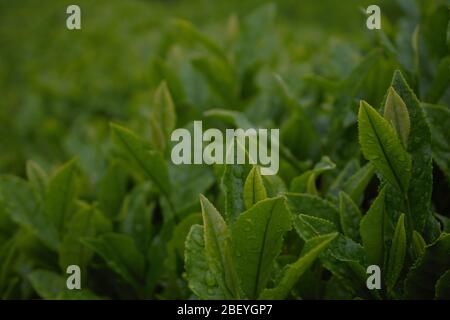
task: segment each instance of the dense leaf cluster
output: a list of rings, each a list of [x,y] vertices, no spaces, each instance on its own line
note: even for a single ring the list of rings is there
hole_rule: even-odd
[[[146,2],[113,3],[111,7],[136,14],[135,25],[124,24],[113,37],[106,35],[96,63],[97,39],[87,23],[71,51],[88,50],[65,67],[80,78],[60,83],[60,63],[40,73],[41,63],[54,62],[54,51],[45,51],[41,62],[25,62],[25,50],[41,50],[43,45],[30,40],[28,49],[1,31],[0,38],[10,45],[3,58],[12,65],[0,64],[0,86],[5,92],[0,112],[2,143],[0,189],[0,298],[89,299],[414,299],[450,299],[450,203],[448,197],[450,181],[450,10],[444,1],[399,1],[386,7],[397,16],[384,16],[381,31],[364,31],[364,15],[357,21],[366,36],[342,39],[325,36],[316,20],[313,30],[293,32],[295,25],[276,21],[276,5],[269,4],[232,16],[224,23],[206,25],[203,29],[182,18],[158,23],[156,37],[147,39],[144,9],[152,8]],[[209,128],[280,128],[280,170],[277,176],[262,176],[258,165],[173,165],[170,156],[170,133],[176,128],[192,129],[193,120],[201,120]],[[66,289],[67,266],[79,265],[82,272],[82,290]],[[367,266],[379,265],[383,282],[379,291],[366,288]],[[105,50],[121,44],[125,33],[130,39],[128,59]],[[106,28],[115,20],[102,14],[94,26]],[[28,8],[26,2],[9,7],[16,15]],[[149,59],[145,71],[131,61]],[[3,25],[10,22],[4,10],[0,10]],[[60,32],[52,44],[65,44]],[[7,118],[15,106],[19,110],[10,122]],[[54,166],[59,160],[74,157],[70,161]],[[153,5],[156,11],[169,4]],[[85,9],[100,10],[87,3]],[[55,12],[43,6],[50,17]],[[147,50],[155,51],[148,59]]]

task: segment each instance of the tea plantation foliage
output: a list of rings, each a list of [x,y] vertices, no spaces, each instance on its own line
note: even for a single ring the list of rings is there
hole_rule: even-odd
[[[2,299],[378,299],[450,299],[450,46],[449,7],[447,1],[378,1],[382,11],[382,30],[366,29],[365,1],[280,1],[274,4],[263,1],[77,1],[82,11],[82,31],[68,31],[65,27],[67,1],[39,1],[13,1],[0,1],[0,293]],[[280,128],[280,170],[276,176],[261,176],[259,167],[247,165],[174,165],[171,160],[171,132],[177,128],[191,129],[195,119],[210,128]],[[67,266],[78,265],[81,271],[81,290],[66,289]],[[369,290],[366,284],[370,264],[381,268],[381,290]]]

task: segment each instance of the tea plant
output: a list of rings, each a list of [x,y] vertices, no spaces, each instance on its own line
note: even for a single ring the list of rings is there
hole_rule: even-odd
[[[130,72],[115,69],[114,60],[98,62],[115,78],[126,83],[116,92],[102,74],[92,90],[100,99],[80,95],[75,86],[58,84],[51,72],[35,79],[23,70],[37,68],[31,63],[19,70],[35,85],[28,94],[21,81],[8,83],[10,66],[0,66],[0,85],[7,93],[4,100],[11,105],[0,112],[3,139],[0,167],[6,174],[0,175],[0,298],[87,299],[450,299],[450,224],[449,207],[450,165],[449,7],[442,1],[399,3],[386,7],[403,14],[383,19],[384,28],[361,38],[331,39],[316,23],[314,32],[300,30],[301,46],[293,25],[275,21],[276,6],[268,3],[247,14],[231,15],[216,38],[217,25],[196,28],[190,21],[178,19],[158,24],[157,33],[142,21],[140,28],[153,30],[154,40],[130,34],[130,43],[148,50],[147,40],[157,49],[145,68],[133,64]],[[171,162],[171,134],[177,127],[192,131],[195,120],[201,120],[207,128],[280,128],[280,167],[278,175],[261,175],[261,166],[248,164],[176,165]],[[35,111],[36,118],[27,118],[22,109],[11,122],[4,119],[18,100]],[[81,289],[68,289],[68,266],[80,266]],[[150,4],[114,4],[113,8],[125,8],[145,20],[139,13]],[[368,280],[375,265],[380,269],[380,288],[372,288]],[[4,56],[7,61],[22,61],[11,47]],[[76,45],[85,44],[90,52],[98,44],[84,37]],[[56,111],[63,104],[78,107],[77,111]],[[83,83],[93,77],[88,67],[81,76]],[[27,4],[10,5],[12,10],[27,10]],[[66,123],[53,123],[59,112]],[[53,111],[41,109],[47,99]],[[104,41],[114,47],[115,36]],[[84,57],[92,66],[91,53]],[[56,166],[62,158],[72,160]],[[54,54],[42,53],[49,61]],[[315,43],[318,34],[323,43]],[[15,97],[20,90],[25,97]]]

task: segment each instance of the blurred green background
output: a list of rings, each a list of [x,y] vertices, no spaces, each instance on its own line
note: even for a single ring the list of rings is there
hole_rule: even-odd
[[[366,29],[364,8],[371,4],[378,4],[382,7],[383,31],[399,49],[406,69],[414,69],[410,37],[422,12],[431,11],[436,5],[445,1],[395,1],[376,1],[288,0],[271,2],[252,0],[248,1],[172,0],[168,1],[122,0],[76,0],[82,11],[82,31],[70,31],[66,29],[66,7],[74,1],[0,0],[0,173],[24,174],[26,160],[32,159],[48,170],[72,157],[78,157],[82,167],[95,182],[105,169],[105,156],[110,148],[108,123],[112,121],[122,123],[144,136],[148,136],[147,116],[151,107],[151,93],[164,77],[168,81],[180,115],[177,125],[181,126],[201,115],[204,110],[211,108],[245,109],[236,105],[243,102],[249,118],[258,124],[274,116],[276,105],[266,87],[274,72],[280,74],[308,105],[308,91],[301,91],[309,75],[319,75],[331,81],[343,79],[374,46],[375,33]],[[255,76],[257,88],[244,88],[239,102],[215,97],[204,78],[191,62],[204,53],[204,48],[194,44],[175,26],[174,19],[186,19],[233,55],[241,79]],[[379,66],[378,72],[386,71],[386,78],[380,78],[378,93],[372,94],[372,103],[379,103],[391,77],[393,65],[385,68]],[[429,80],[422,71],[423,84]],[[402,36],[395,36],[401,28]]]

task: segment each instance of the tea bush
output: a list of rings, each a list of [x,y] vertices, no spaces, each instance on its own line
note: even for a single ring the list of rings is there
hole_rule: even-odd
[[[0,86],[3,96],[0,103],[0,171],[0,298],[5,299],[332,299],[450,299],[450,126],[450,50],[449,7],[445,1],[382,1],[382,30],[366,30],[363,10],[370,2],[344,5],[334,1],[312,2],[280,1],[277,5],[250,1],[245,5],[238,2],[178,1],[78,1],[83,13],[82,31],[67,31],[64,27],[66,2],[43,1],[36,15],[32,1],[0,2]],[[178,127],[192,130],[193,120],[201,120],[207,128],[280,128],[280,169],[277,176],[261,175],[259,166],[233,164],[215,165],[174,165],[171,160],[171,132]],[[70,290],[66,287],[67,267],[73,265],[81,267],[81,290]],[[368,289],[368,267],[375,265],[381,269],[381,289]]]

